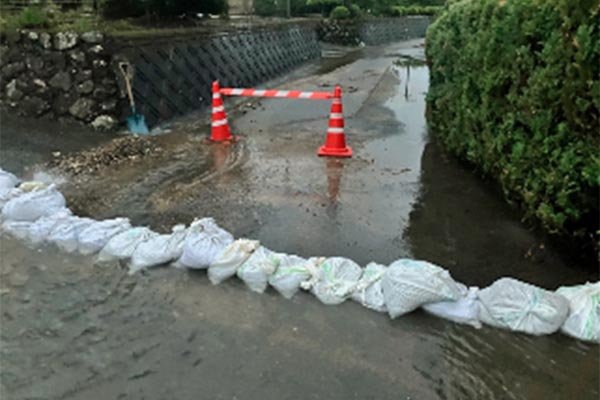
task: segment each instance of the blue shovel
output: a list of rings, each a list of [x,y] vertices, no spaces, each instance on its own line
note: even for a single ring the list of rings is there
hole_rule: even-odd
[[[127,125],[130,132],[134,134],[145,135],[149,135],[149,130],[145,121],[144,116],[136,112],[135,104],[130,81],[130,64],[121,61],[118,65],[124,77],[125,82],[128,96],[131,107],[131,115],[126,118]]]

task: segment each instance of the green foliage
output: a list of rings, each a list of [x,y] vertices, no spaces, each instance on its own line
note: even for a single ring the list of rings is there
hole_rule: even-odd
[[[43,9],[39,7],[28,7],[23,9],[17,17],[18,25],[22,28],[33,28],[44,27],[48,25],[48,17],[47,12]]]
[[[307,0],[306,5],[312,9],[316,9],[320,11],[323,16],[329,16],[332,10],[337,7],[344,4],[344,0]]]
[[[344,6],[336,6],[331,12],[329,16],[332,19],[340,20],[343,19],[347,19],[351,18],[351,14],[348,8]]]
[[[452,3],[446,12],[430,26],[427,36],[427,55],[431,73],[428,100],[431,128],[448,149],[476,166],[484,173],[496,179],[501,185],[507,198],[522,206],[528,218],[537,220],[551,232],[590,237],[597,229],[598,216],[600,164],[598,128],[600,123],[600,38],[597,0],[473,0]]]
[[[412,15],[435,15],[439,13],[444,9],[440,6],[414,6],[394,6],[389,8],[385,13],[386,15],[394,17]]]

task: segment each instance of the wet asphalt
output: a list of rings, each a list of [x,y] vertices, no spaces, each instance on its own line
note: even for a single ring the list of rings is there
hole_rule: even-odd
[[[2,393],[11,398],[104,398],[333,399],[598,398],[599,349],[559,335],[537,338],[485,328],[478,330],[449,323],[418,312],[394,321],[349,302],[337,307],[326,307],[305,293],[288,302],[271,291],[256,296],[234,280],[214,288],[202,273],[160,268],[138,277],[127,277],[121,265],[94,266],[91,259],[61,255],[49,248],[35,251],[4,237],[2,243]],[[161,127],[167,133],[155,139],[164,150],[155,155],[87,176],[68,179],[62,188],[76,213],[100,218],[127,215],[135,222],[165,231],[174,224],[210,215],[237,237],[254,237],[271,249],[306,256],[346,256],[363,265],[372,260],[386,264],[400,257],[423,258],[448,268],[455,278],[467,284],[485,286],[502,276],[512,276],[550,289],[599,278],[596,271],[581,268],[520,222],[518,214],[504,203],[497,191],[440,149],[426,126],[424,97],[428,86],[428,70],[406,59],[423,59],[423,41],[411,41],[349,52],[333,49],[321,63],[307,66],[270,84],[284,89],[331,90],[336,83],[342,86],[347,139],[355,157],[343,160],[316,157],[316,150],[324,141],[329,109],[328,102],[279,100],[225,101],[232,127],[241,140],[234,144],[206,144],[208,114],[202,112]],[[27,166],[47,160],[60,144],[50,139],[41,147],[16,120],[2,125],[0,157],[4,168],[33,173]],[[90,140],[66,133],[65,143],[72,143],[71,151],[91,147],[108,137]]]

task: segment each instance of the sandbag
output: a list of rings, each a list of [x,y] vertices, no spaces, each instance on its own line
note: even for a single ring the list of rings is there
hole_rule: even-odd
[[[258,293],[262,293],[267,289],[269,277],[275,273],[284,255],[272,251],[261,245],[240,267],[237,271],[237,275],[241,280],[245,282],[249,289]]]
[[[2,215],[5,220],[24,221],[34,221],[42,217],[51,215],[61,209],[65,208],[66,204],[65,199],[61,193],[57,191],[54,185],[51,185],[44,189],[21,194],[21,195],[6,202],[2,209]]]
[[[96,253],[100,251],[112,237],[126,230],[131,228],[130,221],[126,218],[116,218],[114,219],[105,220],[95,222],[81,231],[78,235],[78,249],[81,254],[88,255]]]
[[[47,240],[63,251],[71,253],[76,251],[79,246],[79,234],[84,230],[96,222],[96,221],[90,218],[84,218],[75,216],[71,216],[60,221],[54,226],[48,236]]]
[[[129,272],[131,274],[143,269],[164,264],[175,260],[182,256],[184,242],[186,238],[187,232],[185,225],[177,225],[172,228],[171,234],[163,234],[155,236],[146,241],[140,243],[132,254]]]
[[[381,279],[386,270],[386,266],[371,262],[366,266],[360,279],[355,287],[351,297],[353,301],[355,301],[370,309],[380,312],[387,312],[387,307],[386,307],[381,284]]]
[[[600,343],[600,282],[592,283],[588,283],[582,285],[567,287],[561,287],[555,292],[565,297],[569,303],[569,315],[560,329],[562,333],[581,340]]]
[[[427,262],[407,259],[399,259],[391,264],[386,271],[381,282],[386,306],[392,319],[410,312],[427,303],[443,301],[456,301],[460,296],[460,289],[447,271],[437,266]]]
[[[310,289],[313,294],[323,303],[329,305],[335,305],[340,304],[351,296],[362,274],[362,268],[352,260],[340,257],[332,257],[327,259],[319,265],[317,277],[318,277]],[[301,285],[301,287],[308,289],[307,285]]]
[[[481,329],[481,323],[479,317],[479,302],[477,296],[479,288],[475,287],[468,288],[464,285],[457,283],[461,294],[459,299],[455,301],[446,301],[424,304],[422,307],[426,312],[435,316],[461,324],[470,325],[477,329]]]
[[[72,212],[66,208],[61,208],[51,215],[39,218],[37,221],[33,222],[30,228],[26,239],[33,244],[40,244],[46,241],[53,228],[72,216]]]
[[[236,274],[237,270],[251,255],[260,245],[259,241],[244,239],[238,239],[225,248],[208,269],[208,276],[210,280],[214,285],[218,284]]]
[[[206,269],[214,262],[219,254],[229,245],[234,241],[233,235],[218,226],[212,218],[204,218],[199,220],[195,220],[190,226],[188,235],[184,243],[182,255],[177,262],[177,266],[195,269]]]
[[[9,220],[2,223],[2,230],[8,233],[12,236],[18,239],[23,240],[27,238],[28,234],[33,222],[29,221],[13,221]]]
[[[106,262],[121,259],[126,259],[131,257],[138,246],[142,243],[154,237],[158,236],[158,233],[154,232],[150,229],[146,227],[134,227],[118,234],[111,238],[99,253],[98,257],[98,261],[102,262]]]
[[[560,295],[511,278],[501,278],[488,287],[479,291],[478,296],[480,303],[480,320],[489,325],[514,331],[538,335],[550,334],[558,330],[567,318],[569,310],[569,303],[567,299]]]
[[[12,189],[16,187],[19,183],[19,180],[15,175],[0,168],[0,192],[6,190]]]
[[[286,299],[291,299],[300,288],[302,282],[309,280],[312,276],[310,271],[317,271],[319,264],[325,260],[321,258],[313,258],[308,260],[295,255],[284,255],[280,260],[279,265],[275,273],[268,278],[268,283]]]
[[[9,189],[0,189],[0,211],[4,206],[7,202],[17,197],[18,197],[24,193],[25,192],[18,188],[13,188]]]

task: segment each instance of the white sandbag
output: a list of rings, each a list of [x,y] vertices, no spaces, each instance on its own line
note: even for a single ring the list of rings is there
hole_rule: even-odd
[[[335,305],[340,304],[351,296],[362,274],[362,268],[352,260],[340,257],[327,258],[318,268],[318,278],[311,288],[312,293],[323,303],[329,305]],[[308,288],[305,284],[300,286],[304,288]]]
[[[309,280],[312,276],[310,271],[318,271],[318,265],[325,260],[322,258],[313,258],[308,260],[295,255],[284,255],[280,260],[279,265],[274,274],[269,277],[268,283],[286,299],[291,299],[300,288],[302,282]]]
[[[488,287],[479,291],[478,296],[480,303],[480,320],[489,325],[514,331],[523,332],[535,335],[551,334],[559,329],[566,319],[569,311],[569,303],[566,298],[550,291],[539,288],[533,285],[510,278],[501,278]]]
[[[461,324],[470,325],[477,329],[481,328],[481,323],[479,319],[479,302],[477,296],[479,288],[475,287],[468,288],[464,285],[457,283],[460,289],[461,295],[459,299],[455,301],[446,301],[424,304],[422,307],[426,312],[435,316]]]
[[[18,239],[23,240],[27,238],[29,231],[33,222],[29,221],[9,221],[11,220],[2,222],[2,230],[8,233],[12,236]]]
[[[386,305],[390,318],[395,318],[410,312],[427,303],[443,301],[456,301],[460,296],[460,289],[447,271],[442,268],[427,262],[408,259],[399,259],[391,264],[386,271],[381,282]]]
[[[57,211],[65,207],[66,203],[65,199],[61,193],[57,191],[54,185],[50,185],[48,188],[25,193],[6,202],[2,209],[2,215],[5,220],[26,221],[34,221],[42,217],[51,215]]]
[[[48,236],[47,241],[55,245],[63,251],[70,253],[75,252],[79,246],[79,234],[97,221],[90,218],[84,218],[75,216],[71,216],[62,220],[54,226]]]
[[[19,180],[15,175],[0,168],[0,191],[12,189],[16,187],[19,183]]]
[[[260,245],[259,241],[246,239],[238,239],[225,248],[208,269],[208,276],[210,280],[214,285],[218,284],[236,274],[237,270],[251,255]]]
[[[126,218],[115,218],[96,222],[81,231],[78,235],[78,249],[81,254],[88,255],[96,253],[100,251],[112,237],[126,230],[131,228],[130,221]]]
[[[261,245],[240,267],[237,271],[237,275],[241,280],[245,282],[249,289],[262,294],[267,288],[269,277],[275,273],[284,255],[279,253],[274,252]]]
[[[18,197],[24,193],[21,189],[17,188],[12,188],[10,189],[0,189],[0,209],[9,201],[17,197]]]
[[[102,262],[106,262],[121,259],[126,259],[131,257],[138,246],[142,243],[149,240],[154,237],[158,236],[158,233],[154,232],[150,229],[146,227],[134,227],[118,234],[111,238],[100,252],[98,256],[98,261]]]
[[[365,268],[362,275],[355,288],[351,297],[353,301],[355,301],[370,309],[380,312],[387,312],[387,307],[386,307],[381,284],[381,279],[387,268],[386,266],[371,262]]]
[[[215,261],[218,255],[222,253],[224,249],[234,241],[234,237],[228,232],[218,226],[212,218],[204,218],[199,220],[195,220],[190,226],[188,235],[185,241],[181,258],[176,262],[177,266],[195,269],[206,269]]]
[[[588,283],[582,285],[567,287],[561,287],[555,292],[563,296],[568,300],[570,312],[568,317],[559,330],[565,334],[581,340],[600,343],[600,282],[592,283]]]
[[[136,248],[132,255],[129,272],[131,274],[143,269],[164,264],[177,259],[182,256],[184,242],[186,238],[187,232],[185,225],[175,225],[170,234],[164,234],[155,236],[139,244]]]
[[[33,244],[40,244],[46,241],[49,235],[54,228],[56,226],[72,216],[72,212],[66,208],[61,208],[51,215],[39,218],[37,221],[33,222],[28,233],[26,240]]]

